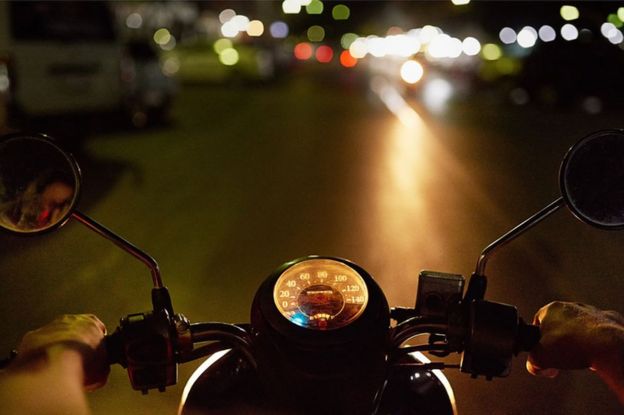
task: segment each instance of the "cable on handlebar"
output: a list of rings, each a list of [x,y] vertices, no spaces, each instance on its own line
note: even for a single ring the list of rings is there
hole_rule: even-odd
[[[417,335],[425,333],[446,334],[448,330],[448,325],[445,320],[445,319],[437,317],[426,317],[417,316],[408,319],[395,326],[391,335],[392,345],[397,348],[398,348],[405,342]]]
[[[249,333],[241,327],[233,324],[210,322],[205,323],[197,323],[191,324],[191,335],[193,343],[209,342],[211,341],[221,345],[230,345],[241,351],[245,356],[250,364],[255,368],[258,367],[252,352],[252,342]],[[184,361],[192,360],[192,358],[186,359],[197,354],[196,358],[204,356],[212,351],[208,346],[202,346],[188,353],[180,358]],[[214,351],[217,351],[216,345]]]

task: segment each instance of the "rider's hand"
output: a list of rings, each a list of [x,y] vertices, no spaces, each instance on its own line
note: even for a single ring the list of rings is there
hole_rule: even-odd
[[[107,363],[103,340],[106,333],[106,326],[94,315],[82,314],[84,315],[67,315],[61,316],[41,328],[28,332],[23,338],[18,348],[18,355],[12,365],[18,366],[31,364],[41,358],[49,358],[48,353],[51,349],[62,349],[78,352],[81,357],[84,375],[83,382],[87,390],[95,389],[105,384],[110,369]]]
[[[555,377],[560,369],[578,369],[589,368],[596,371],[617,394],[624,404],[624,317],[615,311],[604,311],[586,304],[563,302],[553,302],[540,309],[535,315],[533,323],[540,326],[542,336],[540,342],[530,353],[527,362],[527,370],[532,374]]]

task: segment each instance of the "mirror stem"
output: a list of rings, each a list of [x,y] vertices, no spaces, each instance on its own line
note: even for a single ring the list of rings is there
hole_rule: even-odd
[[[158,264],[152,257],[129,242],[87,216],[76,210],[72,211],[72,217],[87,227],[110,241],[145,264],[150,269],[152,277],[154,288],[162,288],[163,286]]]
[[[519,236],[555,212],[564,205],[564,200],[562,196],[541,210],[536,213],[515,227],[495,241],[489,245],[483,250],[477,263],[475,274],[478,275],[485,275],[485,268],[488,260],[493,253],[498,249]]]

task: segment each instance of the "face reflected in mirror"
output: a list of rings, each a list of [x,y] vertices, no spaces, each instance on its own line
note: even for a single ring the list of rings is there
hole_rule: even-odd
[[[562,194],[569,208],[577,217],[585,222],[598,227],[608,229],[619,229],[624,227],[624,131],[616,130],[607,130],[594,133],[584,138],[571,148],[563,161],[560,173],[560,181]]]
[[[0,227],[13,232],[23,234],[31,234],[41,232],[62,225],[69,217],[77,199],[80,182],[80,173],[77,165],[71,156],[64,152],[52,141],[44,136],[11,135],[0,142]]]

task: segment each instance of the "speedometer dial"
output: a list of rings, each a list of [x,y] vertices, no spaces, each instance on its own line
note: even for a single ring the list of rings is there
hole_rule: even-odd
[[[318,258],[302,261],[285,270],[279,277],[276,282],[273,295],[275,304],[282,315],[293,323],[305,328],[320,330],[336,329],[346,326],[358,318],[363,312],[368,302],[368,289],[363,279],[354,269],[343,263],[335,260]]]

